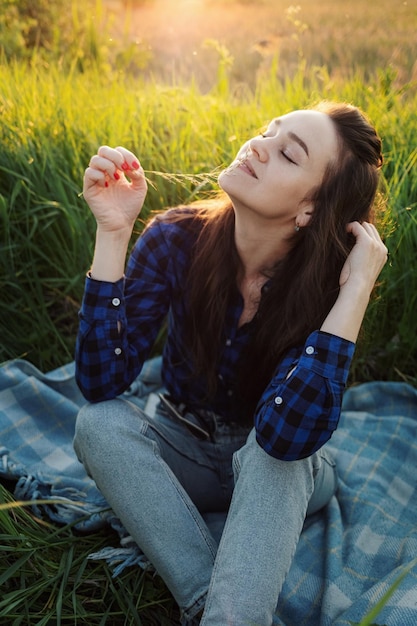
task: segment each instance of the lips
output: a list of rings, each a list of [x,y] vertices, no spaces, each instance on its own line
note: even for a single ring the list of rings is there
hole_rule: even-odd
[[[248,174],[254,178],[258,178],[255,172],[250,163],[246,160],[240,163],[239,168],[240,168]]]

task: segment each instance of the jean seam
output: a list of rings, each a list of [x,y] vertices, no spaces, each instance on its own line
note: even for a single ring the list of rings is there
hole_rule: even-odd
[[[151,437],[147,433],[148,425],[151,431],[152,429],[148,423],[142,433],[150,440],[155,457],[161,465],[169,481],[176,491],[178,496],[186,507],[189,513],[195,522],[202,537],[214,559],[216,554],[209,542],[207,540],[204,522],[201,524],[199,519],[195,516],[194,511],[189,505],[189,497],[185,498],[182,489],[184,488],[179,489],[180,484],[169,466],[165,462],[160,453],[158,443]]]
[[[185,618],[187,620],[192,622],[192,621],[205,605],[207,595],[207,591],[203,592],[193,603],[190,608],[184,609],[181,613],[181,618]]]

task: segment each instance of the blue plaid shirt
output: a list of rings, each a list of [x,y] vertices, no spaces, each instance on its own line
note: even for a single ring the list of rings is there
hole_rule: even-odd
[[[163,350],[162,379],[168,392],[176,402],[183,402],[191,409],[208,409],[231,421],[237,421],[235,405],[237,362],[250,337],[251,323],[238,327],[244,301],[238,291],[229,308],[225,323],[225,340],[219,364],[217,394],[207,405],[205,379],[193,376],[191,360],[182,339],[188,333],[185,321],[186,279],[192,247],[198,235],[198,226],[192,219],[173,222],[159,219],[152,222],[137,241],[129,260],[124,278],[115,283],[97,281],[87,277],[81,311],[75,358],[77,382],[85,397],[92,402],[114,398],[126,390],[140,372],[144,361],[148,358],[163,323],[167,318],[167,335]],[[279,364],[272,379],[262,395],[254,416],[258,442],[269,455],[285,460],[293,460],[309,456],[321,447],[336,429],[340,414],[342,396],[354,350],[354,344],[338,337],[316,330],[308,337],[304,346],[291,350]]]

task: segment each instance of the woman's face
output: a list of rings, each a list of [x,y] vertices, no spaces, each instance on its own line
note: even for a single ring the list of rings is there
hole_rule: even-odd
[[[219,175],[219,185],[230,197],[236,210],[246,208],[268,219],[277,219],[294,227],[294,218],[301,228],[308,223],[313,207],[309,200],[312,190],[319,186],[329,163],[337,158],[338,144],[335,127],[330,117],[323,113],[311,110],[302,110],[293,112],[273,120],[263,134],[255,137],[244,144],[231,165]]]

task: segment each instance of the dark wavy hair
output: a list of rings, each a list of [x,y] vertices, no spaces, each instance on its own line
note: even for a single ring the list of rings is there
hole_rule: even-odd
[[[382,165],[381,141],[372,125],[358,108],[344,103],[322,102],[313,108],[328,115],[335,125],[338,141],[338,153],[326,170],[322,182],[311,194],[314,210],[310,224],[294,235],[292,250],[274,267],[267,290],[261,298],[250,344],[242,357],[239,370],[241,409],[250,420],[260,395],[271,377],[281,357],[292,347],[302,345],[310,333],[320,327],[338,296],[340,271],[353,244],[352,237],[346,231],[346,224],[353,221],[373,221],[373,208],[379,182],[379,171]],[[217,367],[224,339],[223,330],[226,313],[231,296],[235,291],[240,262],[234,243],[234,211],[229,199],[223,198],[198,211],[195,218],[203,222],[190,268],[187,289],[189,297],[188,343],[193,357],[196,374],[204,374],[208,385],[208,397],[216,391]]]

